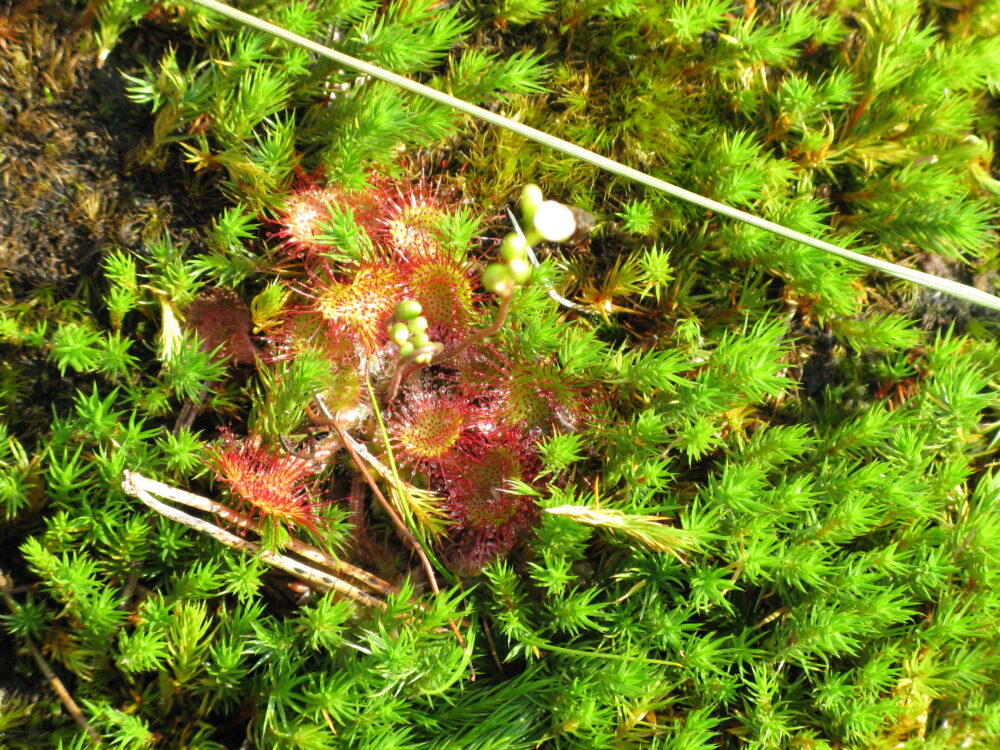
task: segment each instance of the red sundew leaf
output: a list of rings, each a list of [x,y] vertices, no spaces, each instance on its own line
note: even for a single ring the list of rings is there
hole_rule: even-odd
[[[315,320],[316,324],[325,328],[328,336],[337,337],[348,336],[370,353],[379,349],[388,341],[387,324],[394,313],[396,304],[402,299],[402,273],[396,264],[385,262],[364,263],[352,276],[340,276],[325,268],[320,271],[310,271],[306,281],[296,290],[310,302],[295,311]]]
[[[251,339],[252,319],[248,306],[232,292],[227,290],[217,288],[204,291],[186,310],[187,327],[195,331],[202,343],[202,347],[209,351],[219,350],[217,356],[229,358],[232,363],[255,364],[261,353]]]
[[[422,389],[409,390],[404,400],[396,404],[387,415],[386,424],[395,455],[403,465],[419,469],[426,463],[436,468],[480,417],[480,410],[468,401],[444,392],[439,393],[429,392]]]
[[[556,361],[529,362],[511,359],[492,346],[478,346],[464,362],[459,363],[459,390],[468,397],[487,396],[496,406],[494,412],[499,421],[510,426],[530,430],[540,430],[546,434],[556,431],[572,431],[589,415],[591,399],[578,379],[566,374]]]
[[[371,223],[365,227],[375,243],[406,258],[413,258],[419,255],[433,255],[442,254],[438,228],[443,218],[457,207],[456,191],[443,186],[440,180],[433,182],[423,178],[415,182],[395,180],[374,174],[369,179],[374,209],[370,217]]]
[[[330,221],[329,204],[341,202],[345,195],[335,188],[311,185],[292,193],[286,200],[283,214],[276,221],[280,228],[274,236],[282,239],[282,248],[293,257],[306,257],[328,250],[328,246],[316,242],[316,237],[322,233],[322,227]]]
[[[474,291],[478,283],[474,278],[475,274],[468,264],[461,264],[444,255],[418,254],[403,265],[407,296],[421,303],[423,315],[429,323],[429,332],[433,340],[442,341],[456,340],[468,335],[480,316],[476,309],[475,304],[479,297]]]
[[[530,481],[538,467],[537,451],[532,438],[511,427],[493,425],[487,421],[481,421],[476,429],[465,434],[443,462],[444,503],[461,534],[462,546],[466,547],[465,558],[486,561],[495,555],[510,551],[521,533],[536,523],[538,512],[534,499],[509,491],[510,480]]]
[[[324,503],[313,500],[317,494],[314,481],[315,471],[309,462],[289,455],[281,455],[267,449],[259,436],[251,435],[241,441],[225,431],[219,444],[209,449],[208,462],[222,481],[239,501],[242,511],[253,517],[265,518],[289,528],[300,526],[315,532],[320,518],[318,510]]]

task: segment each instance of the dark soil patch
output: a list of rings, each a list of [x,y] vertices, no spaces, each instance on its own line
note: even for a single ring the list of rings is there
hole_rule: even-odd
[[[123,72],[141,75],[141,55],[158,58],[160,51],[173,41],[162,28],[147,20],[127,31],[103,66],[98,66],[90,29],[82,6],[46,0],[27,0],[0,8],[0,310],[24,302],[28,320],[45,319],[49,332],[61,321],[63,310],[106,316],[102,298],[107,288],[99,269],[105,253],[116,248],[141,254],[145,243],[169,233],[178,244],[190,241],[197,247],[196,229],[207,224],[223,200],[210,179],[195,181],[177,151],[152,156],[148,145],[153,123],[149,110],[126,99]],[[11,430],[28,447],[45,431],[55,405],[58,411],[84,381],[58,372],[44,350],[0,343],[0,408],[15,416]]]
[[[49,286],[69,297],[76,281],[94,275],[103,253],[115,247],[138,250],[146,239],[166,233],[183,234],[182,226],[197,227],[205,221],[206,197],[194,201],[183,181],[184,169],[157,170],[140,162],[151,130],[151,114],[126,98],[121,69],[137,72],[134,57],[127,63],[120,50],[133,53],[137,47],[152,53],[164,43],[152,26],[134,29],[100,69],[89,42],[89,31],[74,27],[81,16],[52,2],[35,9],[9,10],[1,25],[6,31],[0,35],[0,272],[14,300],[26,299],[37,286]]]

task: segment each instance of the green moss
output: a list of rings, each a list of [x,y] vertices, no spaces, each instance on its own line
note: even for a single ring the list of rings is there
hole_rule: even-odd
[[[993,747],[999,738],[997,623],[1000,619],[996,317],[844,268],[836,260],[637,189],[500,131],[488,131],[188,5],[115,2],[97,7],[93,46],[131,60],[133,34],[167,35],[176,43],[120,84],[155,113],[145,154],[190,190],[191,221],[136,218],[93,280],[73,286],[15,286],[0,317],[0,569],[12,581],[0,627],[11,642],[37,648],[71,692],[91,730],[114,747],[437,748]],[[992,76],[999,51],[995,6],[916,3],[732,5],[714,0],[462,4],[253,1],[240,7],[489,106],[688,187],[812,234],[988,286],[995,273]],[[239,552],[153,510],[121,489],[126,469],[220,500],[204,452],[224,424],[266,442],[271,462],[308,474],[315,534],[303,529],[296,565],[336,558],[325,572],[379,600],[311,589],[271,564],[287,533],[243,528],[222,510],[186,509],[236,539]],[[534,282],[517,288],[497,334],[459,348],[508,307],[473,284],[509,229],[497,216],[528,182],[594,216],[597,225],[560,246],[542,245]],[[0,743],[15,748],[82,747],[88,742],[24,648],[8,649],[0,682]],[[422,369],[401,355],[384,330],[404,289],[412,241],[451,260],[420,299],[446,355]],[[326,309],[318,283],[345,288],[390,259],[398,265],[364,289],[379,311],[359,338],[325,331],[304,308]],[[291,253],[276,216],[301,171],[303,185],[336,183],[329,222],[308,252]],[[227,348],[200,342],[197,305],[204,288],[241,314],[225,318],[248,357],[221,359]],[[5,70],[32,72],[12,50],[40,50],[49,27],[16,17],[0,52]],[[353,439],[352,448],[410,533],[399,533],[330,423],[332,415]],[[51,173],[17,189],[42,195],[65,175]],[[440,462],[410,445],[430,437],[445,442]],[[443,197],[432,217],[402,199]],[[54,135],[44,159],[78,152]],[[81,186],[77,216],[100,219],[92,203]],[[206,201],[207,171],[227,197]],[[431,566],[441,593],[424,583]]]

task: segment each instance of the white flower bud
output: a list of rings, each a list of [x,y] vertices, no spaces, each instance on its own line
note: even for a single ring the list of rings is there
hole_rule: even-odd
[[[551,242],[562,242],[570,238],[576,230],[576,219],[571,209],[555,201],[548,200],[541,203],[534,216],[534,226],[544,239]]]

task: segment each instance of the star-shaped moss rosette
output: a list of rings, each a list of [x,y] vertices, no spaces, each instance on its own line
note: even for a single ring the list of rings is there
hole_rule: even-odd
[[[308,461],[271,450],[265,446],[260,436],[252,435],[239,440],[226,429],[218,443],[208,450],[208,463],[214,470],[219,480],[228,486],[241,512],[252,518],[259,518],[287,528],[302,527],[315,532],[320,518],[319,509],[324,504],[316,499],[319,494],[314,482],[315,470]]]

